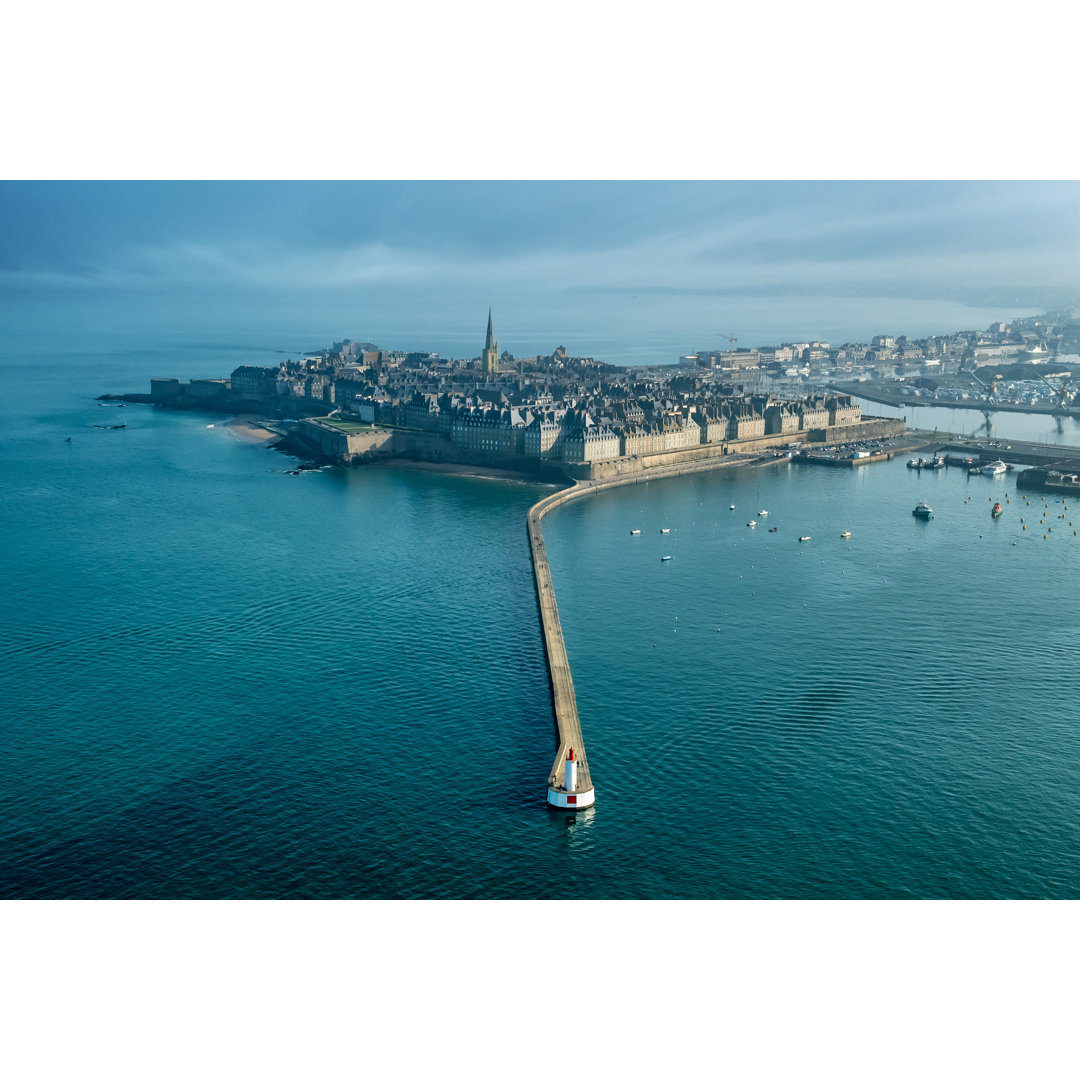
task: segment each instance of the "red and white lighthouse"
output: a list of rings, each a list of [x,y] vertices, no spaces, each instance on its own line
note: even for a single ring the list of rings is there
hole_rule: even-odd
[[[572,746],[568,752],[565,764],[564,779],[564,787],[567,792],[575,792],[577,788],[577,761],[575,751]]]

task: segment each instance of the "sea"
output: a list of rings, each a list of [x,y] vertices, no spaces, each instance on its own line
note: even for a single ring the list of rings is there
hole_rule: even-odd
[[[597,803],[577,816],[546,807],[545,781],[558,746],[525,527],[526,509],[552,489],[540,484],[394,468],[332,468],[292,475],[296,461],[240,436],[222,416],[97,403],[97,394],[146,391],[151,375],[214,376],[330,343],[307,326],[262,337],[238,330],[96,324],[83,335],[40,319],[40,309],[1,338],[6,424],[0,447],[0,539],[7,563],[1,642],[0,897],[7,899],[890,899],[1075,898],[1080,896],[1080,588],[1080,506],[1016,490],[1015,472],[996,479],[908,470],[903,459],[848,471],[793,463],[728,469],[599,492],[548,515],[544,527]],[[994,436],[1080,444],[1080,424],[999,413]],[[920,408],[910,423],[969,433],[982,414]],[[934,507],[929,522],[911,516],[919,499]]]

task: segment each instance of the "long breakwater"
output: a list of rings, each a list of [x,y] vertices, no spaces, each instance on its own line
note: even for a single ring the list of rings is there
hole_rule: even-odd
[[[554,712],[559,735],[559,746],[548,779],[548,803],[565,809],[584,809],[595,803],[595,791],[587,758],[570,668],[561,627],[555,593],[542,532],[541,520],[547,513],[571,500],[604,488],[647,482],[652,479],[672,477],[719,468],[749,464],[758,459],[749,457],[738,458],[726,457],[657,468],[601,480],[580,481],[539,501],[528,512],[527,524],[539,610],[549,671]],[[566,784],[566,765],[572,750],[576,764],[576,781],[570,789]]]

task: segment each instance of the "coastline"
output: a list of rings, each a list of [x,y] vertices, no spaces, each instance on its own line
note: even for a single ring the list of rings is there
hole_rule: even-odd
[[[283,436],[279,433],[266,427],[253,415],[239,415],[227,421],[223,426],[232,437],[241,442],[263,445],[272,445],[280,440]]]

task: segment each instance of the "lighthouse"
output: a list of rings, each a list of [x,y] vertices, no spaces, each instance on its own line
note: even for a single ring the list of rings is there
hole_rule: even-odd
[[[567,792],[575,792],[577,788],[577,761],[575,751],[572,746],[568,752],[565,764],[564,781],[564,787]]]

